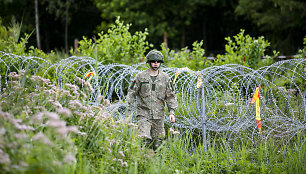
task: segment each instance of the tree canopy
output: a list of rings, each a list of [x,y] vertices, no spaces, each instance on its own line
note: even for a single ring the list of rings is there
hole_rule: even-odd
[[[71,0],[61,1],[57,0],[45,1],[38,1],[41,40],[43,50],[48,51],[56,49],[62,49],[73,46],[74,38],[90,37],[108,29],[114,22],[118,16],[126,23],[133,24],[130,28],[132,32],[143,31],[147,28],[149,33],[148,38],[149,43],[153,43],[155,48],[160,49],[160,45],[166,36],[169,48],[181,50],[180,49],[187,46],[191,47],[195,41],[203,41],[203,47],[206,55],[215,55],[221,52],[225,52],[224,46],[226,42],[224,38],[238,34],[240,29],[244,29],[246,33],[256,37],[263,36],[271,42],[271,48],[280,51],[281,54],[295,54],[303,45],[303,39],[305,36],[306,21],[305,16],[306,3],[301,0],[260,0],[256,1],[248,0],[178,0],[174,1],[170,0],[120,0]],[[21,32],[30,33],[35,30],[35,17],[34,0],[4,0],[0,2],[1,9],[0,14],[2,21],[2,25],[9,26],[12,17],[23,24]],[[35,37],[32,36],[28,42],[32,45],[36,45]]]
[[[258,27],[260,31],[263,31],[280,50],[284,52],[288,52],[294,48],[296,42],[301,43],[302,41],[300,33],[305,35],[306,27],[306,2],[303,0],[259,0],[255,1],[251,0],[239,0],[239,3],[235,10],[238,15],[241,15],[250,20]]]

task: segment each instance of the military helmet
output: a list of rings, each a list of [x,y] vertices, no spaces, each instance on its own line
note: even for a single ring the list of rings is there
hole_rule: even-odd
[[[151,61],[162,61],[160,62],[164,63],[164,58],[163,54],[159,51],[155,50],[151,50],[146,56],[146,61],[147,63]]]

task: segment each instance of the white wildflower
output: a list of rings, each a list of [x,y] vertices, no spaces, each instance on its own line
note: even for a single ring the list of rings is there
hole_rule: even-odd
[[[44,121],[43,120],[44,113],[40,112],[38,113],[33,116],[31,121],[32,123],[36,121],[40,122]]]
[[[51,112],[45,112],[45,113],[49,119],[54,120],[59,120],[60,119],[57,113]]]
[[[84,132],[80,132],[79,135],[80,135],[84,136],[88,134]]]
[[[57,166],[62,166],[62,163],[58,161],[53,161],[52,163]]]
[[[106,100],[105,98],[104,103],[106,106],[110,106],[110,102],[107,98]]]
[[[180,134],[180,132],[179,131],[175,131],[172,127],[169,129],[169,133],[175,135]]]
[[[44,90],[44,93],[49,94],[55,93],[51,90],[52,89],[48,90]]]
[[[22,167],[28,167],[29,165],[25,162],[22,161],[18,164]]]
[[[83,106],[79,101],[75,100],[71,100],[69,103],[70,106],[74,106],[81,107]]]
[[[29,79],[32,80],[34,82],[39,81],[39,77],[37,76],[33,76]]]
[[[76,77],[76,81],[83,86],[86,84],[86,81],[78,77]]]
[[[81,94],[75,90],[74,89],[73,93],[75,96],[79,96]]]
[[[10,78],[14,79],[19,78],[19,75],[15,72],[9,72],[11,73],[7,76]]]
[[[173,134],[176,135],[180,134],[180,132],[178,131],[174,131]]]
[[[21,88],[18,86],[13,86],[12,88],[13,90],[17,90]]]
[[[57,112],[66,116],[69,117],[72,115],[71,110],[67,108],[61,108],[57,110]]]
[[[62,108],[62,105],[58,102],[60,101],[54,101],[50,103],[55,106],[55,107]]]
[[[129,127],[133,127],[133,128],[137,127],[137,125],[133,123],[129,123],[128,125]]]
[[[11,81],[7,82],[10,83],[12,85],[18,85],[19,84],[18,81]]]
[[[14,125],[17,129],[22,130],[34,130],[34,128],[30,126],[24,124],[20,124],[16,122],[13,122]]]
[[[289,89],[288,88],[287,93],[296,93],[297,91],[297,89]]]
[[[18,139],[23,139],[27,138],[27,134],[16,133],[15,132],[14,137]]]
[[[90,107],[82,106],[80,108],[86,111],[88,111],[86,110],[90,111]]]
[[[0,129],[0,136],[4,135],[6,131],[6,129],[2,127]]]
[[[230,106],[234,105],[234,103],[226,103],[225,106]]]
[[[128,167],[128,163],[127,162],[123,162],[120,164],[124,167]]]
[[[169,131],[172,135],[174,131],[174,129],[172,127],[169,129]]]
[[[32,108],[36,109],[34,110],[40,110],[44,108],[41,106],[36,106]]]
[[[122,152],[124,151],[119,151],[118,153],[123,157],[125,157],[124,153]]]
[[[80,93],[82,97],[83,95],[83,98],[87,98],[87,95],[83,92],[81,91]]]
[[[70,93],[70,91],[62,89],[62,93],[66,95],[69,95]]]
[[[70,89],[70,90],[74,91],[78,90],[78,86],[70,84],[69,85],[68,83],[64,85]]]
[[[48,79],[46,79],[42,78],[42,80],[47,86],[49,84],[50,80]]]
[[[63,160],[65,164],[66,163],[71,164],[72,163],[76,161],[76,160],[75,156],[70,153],[66,154],[66,155]]]
[[[45,144],[52,146],[52,142],[50,141],[48,137],[47,137],[41,132],[40,132],[36,134],[32,139],[36,141],[40,141]]]
[[[284,87],[278,87],[278,89],[282,91],[286,91],[286,88]]]
[[[11,161],[8,154],[7,154],[0,149],[0,164],[10,164],[11,162]]]
[[[80,132],[76,126],[69,126],[68,129],[69,132],[77,133],[81,133]]]
[[[66,122],[61,120],[48,120],[46,124],[46,126],[50,127],[59,128],[66,126]]]
[[[99,101],[104,100],[104,96],[100,95],[97,97],[98,102]]]
[[[66,136],[69,130],[67,127],[60,127],[56,129],[56,133],[57,132],[63,136],[63,137],[67,137]]]

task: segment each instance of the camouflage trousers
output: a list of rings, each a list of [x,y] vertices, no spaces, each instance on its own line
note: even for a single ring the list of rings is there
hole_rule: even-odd
[[[151,147],[155,150],[161,145],[163,138],[164,140],[165,134],[164,123],[164,119],[150,119],[143,117],[145,116],[138,115],[136,118],[137,120],[139,136],[145,139],[146,143],[147,146]]]
[[[149,139],[153,139],[164,138],[165,137],[164,120],[165,119],[149,119],[143,116],[139,115],[136,118],[138,126],[138,128],[139,136],[145,138]]]

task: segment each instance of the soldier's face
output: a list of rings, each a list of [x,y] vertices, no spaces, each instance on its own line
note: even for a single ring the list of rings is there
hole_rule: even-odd
[[[154,70],[158,70],[161,64],[161,62],[159,61],[150,61],[149,64],[150,62],[150,67]]]

